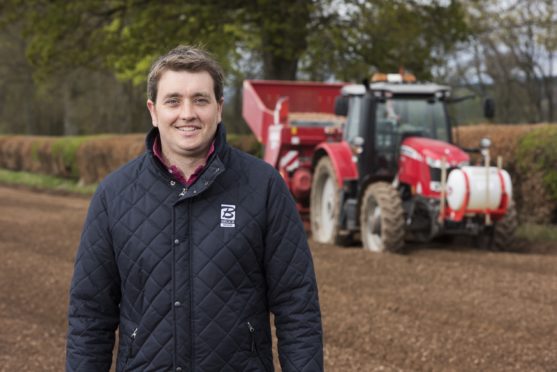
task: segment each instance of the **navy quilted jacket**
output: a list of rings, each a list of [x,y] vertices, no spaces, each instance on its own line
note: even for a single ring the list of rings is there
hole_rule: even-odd
[[[115,331],[120,328],[116,371],[273,371],[269,312],[274,313],[280,361],[283,371],[322,371],[322,332],[317,289],[311,256],[303,227],[289,192],[279,175],[271,166],[226,144],[224,129],[220,123],[215,143],[216,149],[199,179],[188,190],[173,180],[162,164],[148,151],[106,178],[100,185],[91,202],[76,259],[70,294],[66,371],[93,372],[108,371],[111,365]],[[147,136],[147,148],[151,149],[156,129]]]

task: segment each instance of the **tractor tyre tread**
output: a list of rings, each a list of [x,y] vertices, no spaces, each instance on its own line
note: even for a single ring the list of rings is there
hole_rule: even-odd
[[[405,240],[405,228],[404,213],[400,196],[396,189],[386,182],[377,182],[368,186],[363,198],[362,212],[367,210],[367,204],[372,196],[376,200],[381,210],[381,234],[384,251],[395,253],[400,253],[403,248]],[[360,226],[365,226],[365,217],[362,213]],[[364,233],[362,231],[362,243],[366,244],[363,237]]]

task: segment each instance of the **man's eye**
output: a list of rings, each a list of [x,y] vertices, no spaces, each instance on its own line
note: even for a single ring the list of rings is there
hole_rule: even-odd
[[[173,105],[171,106],[179,104],[179,101],[180,100],[172,98],[174,99],[168,99],[164,102],[168,105]]]
[[[198,104],[203,105],[209,103],[208,99],[204,98],[195,98],[194,101],[195,104]]]

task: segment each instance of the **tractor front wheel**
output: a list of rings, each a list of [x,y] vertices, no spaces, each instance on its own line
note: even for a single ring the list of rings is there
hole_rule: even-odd
[[[360,224],[363,247],[367,250],[375,252],[400,252],[404,244],[405,229],[404,214],[402,206],[402,202],[399,193],[391,185],[385,182],[379,182],[369,185],[364,194],[360,211]]]

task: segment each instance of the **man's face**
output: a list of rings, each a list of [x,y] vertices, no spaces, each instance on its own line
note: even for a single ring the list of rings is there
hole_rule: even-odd
[[[202,158],[206,156],[217,129],[217,125],[221,120],[223,100],[217,100],[214,93],[213,80],[209,73],[204,71],[200,72],[176,71],[166,70],[162,75],[158,83],[158,90],[156,102],[148,100],[147,105],[151,115],[153,123],[159,130],[163,154],[171,163],[176,163],[179,159],[190,158]]]

